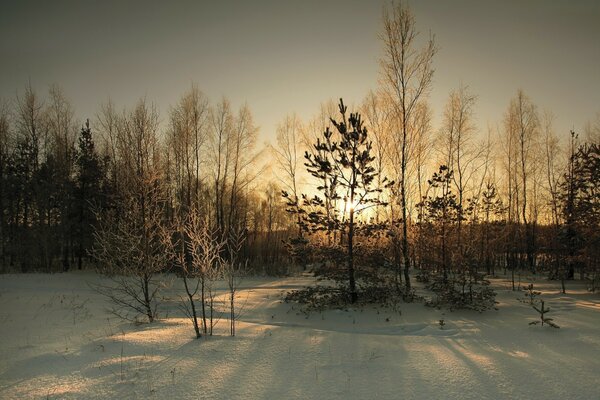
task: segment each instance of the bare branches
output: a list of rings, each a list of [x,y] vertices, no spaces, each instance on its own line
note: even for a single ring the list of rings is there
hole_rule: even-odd
[[[172,153],[173,157],[172,173],[176,188],[177,207],[182,210],[189,210],[194,205],[198,206],[200,199],[200,190],[202,155],[202,148],[208,137],[208,127],[209,107],[208,100],[196,86],[192,85],[191,89],[184,94],[176,106],[171,109],[170,116],[170,126],[167,132],[168,137],[167,142],[169,149]]]
[[[432,60],[437,50],[434,36],[430,36],[425,45],[419,49],[416,42],[419,33],[416,29],[416,22],[414,16],[408,7],[400,3],[390,10],[386,8],[383,15],[383,32],[380,37],[384,44],[384,55],[380,61],[382,76],[381,82],[385,92],[392,101],[398,115],[402,115],[407,123],[420,98],[427,93],[430,88],[434,72]]]
[[[197,338],[201,337],[202,333],[212,335],[216,313],[214,304],[215,300],[214,282],[223,277],[223,260],[221,256],[226,244],[224,240],[220,239],[217,228],[213,228],[208,218],[200,218],[197,210],[192,210],[187,216],[185,221],[177,217],[172,227],[164,231],[163,240],[170,258],[180,270],[187,296],[183,309],[192,322]],[[194,297],[200,294],[200,314],[197,310],[197,306]],[[197,321],[200,316],[202,325]]]
[[[418,50],[415,38],[419,35],[415,28],[415,19],[408,7],[401,4],[392,7],[391,11],[385,8],[383,16],[384,29],[380,37],[384,44],[384,55],[380,61],[383,90],[394,110],[395,124],[398,132],[393,137],[394,153],[398,155],[400,167],[399,175],[395,177],[398,184],[402,214],[402,251],[404,267],[404,273],[406,289],[410,291],[410,281],[409,272],[410,261],[408,243],[407,214],[407,167],[409,160],[409,146],[410,134],[416,128],[415,110],[422,98],[426,96],[431,85],[434,71],[432,61],[437,49],[432,35],[424,46]],[[397,270],[399,275],[400,266],[397,262]]]
[[[167,257],[162,239],[163,231],[163,218],[165,214],[165,190],[160,161],[160,145],[157,134],[158,124],[158,115],[154,107],[148,107],[142,99],[133,111],[124,113],[116,127],[116,164],[119,168],[115,170],[119,181],[123,184],[120,188],[120,209],[96,215],[98,222],[94,235],[96,243],[92,253],[106,274],[113,277],[124,276],[115,280],[116,287],[104,292],[116,303],[123,305],[121,294],[130,298],[130,309],[137,312],[141,309],[151,323],[156,317],[156,295],[158,287],[153,277],[166,267]],[[130,277],[135,284],[130,284]]]
[[[236,298],[241,278],[244,274],[246,267],[247,261],[242,261],[241,256],[241,251],[245,238],[245,228],[238,226],[231,230],[227,245],[229,257],[224,263],[224,274],[229,290],[229,311],[230,335],[235,337],[236,331],[236,321],[239,315],[239,311],[236,307]]]
[[[113,281],[113,286],[98,286],[97,290],[109,298],[115,305],[114,313],[126,319],[136,318],[138,314],[146,315],[150,323],[156,318],[157,301],[156,295],[160,286],[159,282],[154,280],[154,276],[166,266],[167,258],[160,240],[161,228],[156,218],[148,218],[143,226],[138,225],[139,210],[135,203],[131,203],[132,210],[123,217],[116,217],[114,213],[110,214],[97,215],[99,223],[94,235],[95,239],[95,245],[92,254],[99,263],[101,271]]]

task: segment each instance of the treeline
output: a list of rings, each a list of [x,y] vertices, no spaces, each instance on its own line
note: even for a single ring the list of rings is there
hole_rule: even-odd
[[[218,229],[220,235],[227,237],[233,228],[243,226],[247,232],[243,252],[261,272],[267,264],[267,272],[280,273],[269,269],[268,265],[281,264],[286,233],[290,227],[289,220],[280,204],[280,190],[271,183],[256,180],[263,169],[258,161],[261,152],[255,149],[257,132],[249,109],[246,105],[235,111],[226,99],[212,106],[198,88],[192,87],[169,112],[167,126],[161,130],[157,109],[143,99],[131,108],[119,110],[110,102],[103,106],[94,120],[79,125],[70,104],[58,86],[52,86],[44,100],[29,86],[11,105],[4,104],[0,118],[0,261],[3,271],[65,271],[96,263],[97,257],[93,257],[101,229],[114,227],[138,213],[140,225],[152,226],[151,220],[162,225],[185,218],[192,211],[206,216]]]
[[[25,272],[36,270],[51,271],[68,269],[72,265],[81,265],[85,251],[91,247],[91,202],[104,203],[110,192],[108,181],[103,174],[103,162],[95,151],[89,126],[85,126],[78,137],[72,108],[58,87],[54,86],[49,89],[47,102],[43,104],[39,97],[28,86],[23,95],[17,98],[11,110],[5,103],[0,112],[0,261],[3,271],[14,270]]]

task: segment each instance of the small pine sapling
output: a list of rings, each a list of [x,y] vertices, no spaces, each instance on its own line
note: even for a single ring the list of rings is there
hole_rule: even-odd
[[[540,300],[540,305],[539,309],[534,303],[532,306],[540,315],[540,321],[533,321],[528,324],[530,325],[534,325],[541,324],[543,327],[544,323],[545,323],[554,328],[561,328],[556,324],[554,323],[552,318],[548,318],[544,315],[549,312],[551,308],[545,308],[545,304],[543,300]]]
[[[521,301],[528,304],[533,306],[538,300],[537,301],[537,296],[541,296],[541,292],[539,291],[534,290],[534,286],[533,284],[529,284],[525,289],[526,291],[524,295],[525,299],[518,299]]]
[[[442,316],[442,319],[439,320],[438,323],[440,327],[440,330],[443,330],[445,325],[446,325],[445,321]]]

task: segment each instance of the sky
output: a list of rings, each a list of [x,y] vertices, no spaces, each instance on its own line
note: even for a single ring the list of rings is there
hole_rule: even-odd
[[[50,84],[59,84],[73,104],[78,119],[94,118],[101,105],[110,98],[119,106],[132,106],[142,96],[155,103],[165,122],[170,108],[194,82],[215,103],[224,95],[237,107],[247,102],[260,128],[262,141],[273,139],[277,123],[288,113],[296,112],[303,120],[313,116],[323,101],[343,97],[347,104],[359,104],[370,89],[376,89],[380,78],[378,60],[383,51],[380,39],[382,8],[390,3],[382,0],[222,1],[10,1],[0,0],[0,100],[13,101],[30,80],[37,93],[44,94]],[[500,123],[510,100],[521,87],[541,111],[550,110],[555,114],[555,131],[565,137],[570,129],[579,130],[600,111],[600,0],[507,0],[503,1],[469,0],[414,0],[409,2],[423,40],[433,33],[439,50],[434,60],[435,75],[430,100],[434,115],[434,125],[438,125],[449,92],[461,84],[467,85],[478,98],[476,109],[477,124],[482,132]]]

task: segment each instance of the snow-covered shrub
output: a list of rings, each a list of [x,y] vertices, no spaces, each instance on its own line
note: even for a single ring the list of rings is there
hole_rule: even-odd
[[[426,302],[426,305],[436,307],[446,307],[450,309],[472,309],[480,312],[494,308],[497,302],[495,301],[496,293],[490,286],[490,282],[482,279],[475,284],[471,283],[467,291],[466,286],[463,279],[437,277],[431,284],[425,287],[435,293],[434,298]]]

